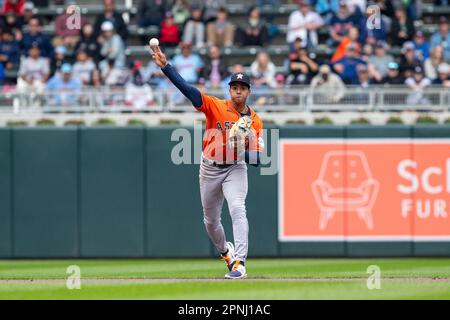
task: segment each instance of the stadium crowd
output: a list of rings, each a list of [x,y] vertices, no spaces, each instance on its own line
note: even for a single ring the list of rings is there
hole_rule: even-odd
[[[258,0],[249,9],[244,23],[237,25],[230,21],[226,0],[137,0],[136,24],[141,28],[155,26],[159,28],[159,40],[163,48],[181,48],[171,59],[171,63],[189,83],[208,89],[225,89],[231,72],[250,72],[257,104],[275,103],[276,97],[263,95],[267,88],[275,90],[304,84],[327,95],[329,103],[341,100],[346,84],[366,88],[372,85],[396,85],[408,87],[416,94],[410,94],[408,103],[416,104],[423,103],[422,89],[434,85],[450,87],[450,41],[449,20],[448,16],[440,16],[437,21],[438,29],[428,39],[413,22],[421,19],[421,1],[405,0],[298,0],[292,1],[299,7],[289,15],[285,44],[290,49],[283,65],[277,67],[266,50],[279,30],[274,22],[263,17],[260,10],[262,6],[280,6],[280,0]],[[170,84],[151,60],[147,66],[137,59],[127,60],[126,49],[130,31],[122,16],[116,9],[114,0],[103,0],[104,11],[91,23],[81,16],[81,29],[69,28],[67,21],[70,16],[65,12],[53,19],[34,16],[34,7],[46,7],[50,3],[68,6],[74,2],[39,0],[0,0],[1,11],[0,24],[0,80],[4,91],[13,89],[22,92],[81,92],[82,88],[95,87],[124,87],[131,92],[143,92],[147,97],[143,104],[151,104],[154,99],[151,90],[168,88]],[[221,55],[222,48],[256,46],[261,48],[250,65],[233,65],[228,68]],[[319,45],[325,45],[334,51],[331,57],[320,59],[313,51]],[[373,22],[370,7],[373,3],[380,8],[382,18]],[[74,96],[67,95],[64,101],[56,94],[54,104],[75,104]],[[54,37],[50,37],[41,30],[44,24],[54,24]],[[401,46],[401,53],[396,56],[390,54],[388,49]],[[8,78],[6,74],[17,69],[17,79]],[[449,5],[448,0],[435,0],[434,5]],[[327,30],[327,38],[320,37],[319,30]],[[202,48],[208,51],[204,57],[196,52]],[[143,35],[141,39],[142,45],[146,45],[148,38]]]

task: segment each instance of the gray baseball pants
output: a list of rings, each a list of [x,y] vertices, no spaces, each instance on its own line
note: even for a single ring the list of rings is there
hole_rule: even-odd
[[[204,218],[204,223],[208,234],[214,245],[221,254],[227,251],[225,233],[221,221],[221,215],[224,199],[224,197],[227,201],[232,221],[235,250],[236,259],[243,261],[246,259],[248,250],[248,221],[246,215],[245,201],[248,189],[247,172],[247,167],[245,162],[232,165],[226,168],[219,168],[205,161],[202,156],[199,176],[201,200],[203,208]]]

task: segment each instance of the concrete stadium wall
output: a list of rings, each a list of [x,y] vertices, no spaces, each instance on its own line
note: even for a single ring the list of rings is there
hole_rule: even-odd
[[[145,128],[122,127],[110,128],[0,128],[0,258],[115,257],[208,257],[217,255],[204,230],[198,184],[198,165],[175,166],[170,159],[172,147],[177,143],[170,140],[173,126]],[[415,242],[411,241],[375,242],[321,241],[297,242],[278,242],[278,189],[277,175],[260,175],[258,169],[249,166],[249,191],[247,199],[247,208],[250,227],[249,256],[262,256],[425,256],[450,256],[450,242]],[[291,126],[280,127],[280,138],[310,138],[314,139],[335,138],[450,138],[450,126]],[[231,236],[231,223],[226,204],[222,215],[227,234]],[[194,128],[186,127],[192,134]],[[270,138],[266,145],[270,147]]]

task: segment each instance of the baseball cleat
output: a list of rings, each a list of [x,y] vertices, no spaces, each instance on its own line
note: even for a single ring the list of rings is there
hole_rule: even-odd
[[[235,252],[233,243],[229,242],[226,243],[228,250],[228,252],[224,255],[220,255],[222,256],[222,260],[224,260],[226,264],[229,271],[233,270],[232,269],[232,263],[235,259],[235,255],[234,257]]]
[[[225,276],[226,279],[245,279],[247,276],[246,269],[243,262],[239,260],[237,260],[232,263],[232,270],[228,273]]]

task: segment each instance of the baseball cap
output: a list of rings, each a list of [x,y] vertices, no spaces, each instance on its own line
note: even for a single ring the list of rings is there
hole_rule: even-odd
[[[414,69],[414,73],[422,73],[423,72],[423,68],[420,66],[416,66]]]
[[[415,46],[413,42],[409,41],[408,41],[403,44],[402,52],[406,52],[408,50],[414,50],[415,48]]]
[[[167,11],[165,14],[166,19],[167,18],[172,17],[174,16],[172,12],[171,11]]]
[[[377,48],[381,48],[386,49],[386,45],[387,46],[385,41],[381,40],[380,40],[376,42],[375,47]]]
[[[26,2],[24,6],[24,10],[33,10],[34,8],[34,3],[32,2]]]
[[[63,64],[62,64],[61,68],[61,72],[64,73],[70,73],[72,71],[72,67],[69,63],[65,63]]]
[[[62,54],[66,54],[67,51],[65,46],[57,46],[55,49],[55,53]]]
[[[398,69],[399,67],[397,63],[395,62],[389,62],[388,65],[388,69]]]
[[[241,73],[236,73],[232,75],[230,80],[228,84],[230,85],[233,83],[238,82],[246,84],[249,88],[251,85],[250,79],[247,74]]]
[[[441,24],[445,24],[449,22],[448,21],[447,17],[443,16],[441,16],[439,20],[440,25]]]
[[[415,35],[417,36],[415,37],[423,37],[423,32],[419,30],[418,30]]]
[[[110,31],[114,30],[114,26],[112,22],[110,21],[104,21],[101,25],[101,30],[104,31]]]

